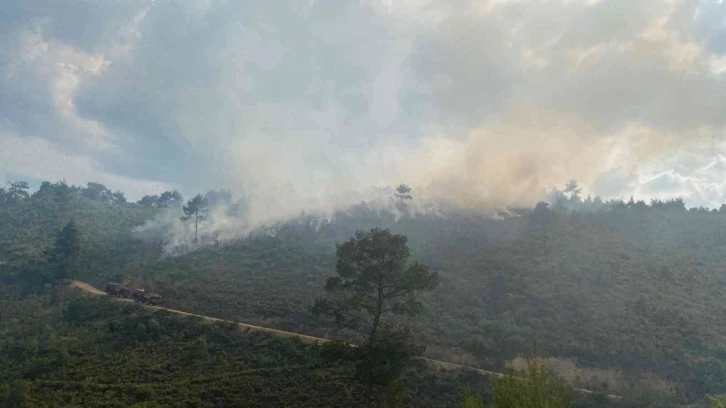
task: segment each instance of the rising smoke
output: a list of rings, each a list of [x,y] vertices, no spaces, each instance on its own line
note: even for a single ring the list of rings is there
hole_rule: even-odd
[[[249,198],[243,222],[212,212],[208,224],[220,237],[235,236],[257,226],[292,217],[304,210],[330,214],[353,203],[376,201],[375,187],[408,183],[415,188],[416,204],[426,208],[448,205],[489,208],[533,204],[549,190],[575,177],[587,193],[620,196],[683,195],[690,205],[719,205],[726,197],[719,158],[726,154],[722,135],[726,99],[718,19],[725,11],[715,3],[662,0],[558,0],[533,2],[514,0],[439,0],[302,2],[142,1],[77,4],[99,19],[93,37],[56,24],[60,19],[38,17],[7,29],[13,33],[0,49],[14,64],[2,65],[5,92],[28,108],[0,122],[1,163],[16,163],[24,173],[51,179],[58,176],[47,162],[62,159],[69,183],[84,183],[88,177],[123,185],[129,196],[145,194],[151,186],[182,189],[187,195],[225,186]],[[40,88],[51,105],[37,107],[27,98]],[[36,121],[43,109],[58,110],[49,124]],[[43,157],[28,155],[28,146],[42,146]],[[39,13],[62,13],[39,5],[27,9]],[[171,235],[187,243],[187,229]],[[54,136],[39,142],[45,132]]]
[[[589,193],[598,194],[603,174],[619,174],[636,182],[619,186],[620,196],[651,191],[637,183],[665,170],[657,165],[661,158],[690,147],[708,145],[723,152],[719,136],[723,128],[724,84],[716,68],[721,56],[709,49],[696,33],[698,8],[692,3],[640,1],[580,2],[462,2],[455,8],[435,2],[406,2],[395,6],[367,5],[353,7],[329,28],[334,39],[320,40],[308,54],[297,55],[289,49],[268,50],[277,63],[300,62],[325,52],[328,40],[346,52],[337,63],[359,65],[358,86],[335,71],[317,71],[298,66],[303,88],[285,96],[309,97],[304,103],[272,107],[255,105],[224,148],[221,178],[255,198],[250,206],[250,218],[260,220],[293,215],[304,209],[329,210],[367,198],[361,191],[375,185],[413,184],[420,200],[471,206],[531,205],[552,188],[576,177]],[[359,40],[367,32],[382,46],[370,48]],[[611,15],[625,16],[627,24],[612,24]],[[722,199],[693,195],[691,201]],[[320,9],[307,10],[314,16]]]

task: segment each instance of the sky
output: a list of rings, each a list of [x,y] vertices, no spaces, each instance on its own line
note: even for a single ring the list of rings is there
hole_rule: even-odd
[[[261,216],[283,215],[311,207],[329,206],[362,199],[371,188],[406,183],[414,187],[414,198],[473,206],[530,205],[570,179],[578,180],[586,193],[608,197],[684,197],[689,206],[717,206],[726,201],[726,6],[720,1],[596,0],[302,0],[298,1],[152,0],[5,0],[0,11],[0,180],[66,180],[77,185],[96,180],[133,198],[176,188],[187,194],[225,187],[251,198],[251,210]]]

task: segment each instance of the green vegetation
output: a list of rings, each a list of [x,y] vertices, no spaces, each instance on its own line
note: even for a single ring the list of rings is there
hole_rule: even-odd
[[[653,210],[642,214],[648,223],[629,211],[588,214],[554,212],[547,231],[547,253],[541,251],[541,230],[531,227],[527,217],[511,217],[499,222],[472,214],[450,214],[444,219],[424,216],[397,220],[383,216],[372,222],[409,236],[414,257],[439,271],[440,288],[423,298],[424,309],[411,328],[428,348],[428,356],[500,370],[538,337],[544,354],[574,361],[577,366],[593,369],[613,369],[627,378],[617,386],[605,378],[575,385],[604,392],[637,393],[641,387],[665,388],[658,383],[647,385],[651,378],[663,378],[675,384],[675,399],[693,400],[724,391],[724,325],[718,320],[726,311],[722,289],[726,283],[720,261],[705,256],[719,256],[716,236],[711,250],[690,251],[682,236],[671,234],[661,243],[647,241],[643,236],[656,236],[667,222],[687,235],[706,237],[726,228],[726,221],[720,213],[662,212]],[[303,311],[310,299],[323,295],[319,288],[335,263],[334,243],[360,225],[360,218],[341,218],[318,227],[303,219],[277,227],[274,235],[255,236],[240,242],[207,249],[156,264],[146,272],[170,306],[223,317],[259,323],[283,329],[325,336],[331,334]],[[642,247],[658,244],[669,250]],[[619,218],[631,218],[631,222],[615,223]]]
[[[68,185],[63,182],[53,184],[46,182],[31,196],[0,207],[0,291],[2,297],[15,298],[40,291],[46,283],[51,284],[58,271],[53,259],[61,254],[57,253],[59,235],[72,219],[77,232],[78,253],[67,259],[73,261],[74,267],[64,272],[73,278],[83,280],[99,286],[105,285],[109,280],[124,280],[123,274],[146,263],[152,263],[158,260],[161,252],[161,243],[144,243],[134,239],[132,229],[153,217],[159,211],[124,202],[108,201],[106,194],[85,193],[87,189]],[[89,183],[95,192],[99,189]]]
[[[726,407],[726,397],[724,396],[718,396],[716,397],[709,397],[710,402],[711,404],[711,408],[722,408]]]
[[[571,399],[572,389],[563,379],[551,374],[544,360],[534,355],[528,355],[526,359],[527,367],[519,372],[512,370],[507,376],[491,377],[491,408],[566,408],[571,406]],[[464,408],[486,408],[480,395],[469,394],[464,398]]]
[[[150,208],[163,208],[178,207],[182,205],[183,199],[182,195],[178,191],[169,191],[165,192],[160,195],[145,195],[136,203],[142,206]]]
[[[8,189],[0,188],[0,205],[7,205],[19,202],[20,201],[29,197],[29,186],[27,182],[23,181],[15,182],[8,183],[9,187]]]
[[[64,308],[50,307],[49,295],[33,295],[21,301],[0,301],[0,354],[0,405],[34,407],[78,406],[91,407],[165,406],[180,407],[298,406],[303,407],[338,406],[356,406],[360,389],[325,369],[317,346],[258,333],[246,333],[229,324],[211,324],[195,319],[148,311],[136,305],[66,293]],[[465,373],[434,373],[421,363],[410,369],[403,380],[406,391],[401,397],[403,406],[458,406],[460,384],[476,387],[485,386],[483,378]]]
[[[358,230],[379,227],[407,236],[412,258],[438,272],[438,288],[419,297],[422,312],[406,321],[400,316],[390,315],[390,324],[411,326],[409,335],[425,347],[427,357],[502,371],[536,339],[551,369],[575,387],[625,396],[628,401],[658,398],[677,404],[693,404],[726,392],[726,298],[726,210],[686,209],[682,200],[606,202],[596,197],[582,199],[576,190],[554,193],[549,206],[538,205],[536,209],[510,209],[493,217],[472,211],[454,210],[426,213],[411,207],[403,215],[395,208],[362,203],[328,217],[306,215],[284,222],[268,225],[238,240],[205,246],[195,252],[162,259],[165,236],[145,235],[142,241],[135,229],[166,214],[177,223],[182,210],[172,205],[129,203],[105,188],[72,186],[62,183],[45,183],[31,196],[16,192],[0,206],[0,298],[8,315],[32,323],[21,307],[41,295],[50,299],[39,308],[50,312],[67,306],[62,296],[54,304],[49,287],[63,275],[102,287],[111,280],[131,284],[162,294],[164,307],[325,337],[349,338],[316,319],[307,309],[314,299],[327,295],[322,286],[336,268],[335,244],[348,240]],[[56,275],[61,232],[74,219],[79,249],[64,273]],[[6,378],[7,393],[18,396],[25,387],[38,387],[18,370]],[[461,401],[461,388],[447,388],[448,401]],[[23,339],[23,330],[3,330],[4,338]],[[232,202],[224,193],[214,193],[216,202]],[[33,362],[38,356],[15,361]],[[486,385],[473,388],[485,393]],[[243,204],[233,211],[243,212]]]

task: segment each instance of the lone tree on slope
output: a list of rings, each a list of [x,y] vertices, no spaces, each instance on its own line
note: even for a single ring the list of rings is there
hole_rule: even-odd
[[[316,300],[312,310],[315,315],[332,319],[336,328],[355,334],[361,342],[360,347],[349,347],[341,343],[332,343],[328,346],[330,360],[339,362],[344,361],[352,362],[355,367],[355,379],[362,385],[367,406],[376,398],[380,404],[386,395],[392,395],[391,387],[398,379],[408,361],[423,352],[408,341],[409,333],[405,327],[396,327],[385,318],[390,315],[416,315],[422,307],[417,295],[437,287],[437,274],[424,265],[416,262],[409,264],[410,253],[405,235],[392,235],[389,230],[375,228],[369,231],[358,231],[353,239],[337,246],[336,276],[328,279],[325,286],[328,297]]]
[[[184,222],[194,217],[195,223],[195,234],[194,243],[198,242],[198,224],[199,220],[204,220],[204,215],[208,210],[208,202],[200,193],[187,202],[187,205],[183,207],[183,210],[185,215],[181,217],[181,221]]]
[[[395,197],[399,199],[399,204],[400,208],[404,208],[405,206],[404,200],[412,200],[412,195],[409,193],[412,191],[411,187],[406,184],[400,184],[396,189]]]

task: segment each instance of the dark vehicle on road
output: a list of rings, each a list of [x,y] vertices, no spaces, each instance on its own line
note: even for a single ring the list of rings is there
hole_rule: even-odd
[[[109,283],[106,288],[106,293],[111,296],[128,299],[131,299],[137,302],[151,305],[155,305],[161,300],[161,295],[154,293],[148,293],[143,289],[132,288],[116,283]]]

